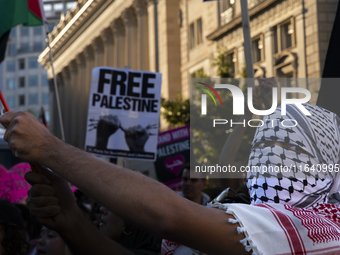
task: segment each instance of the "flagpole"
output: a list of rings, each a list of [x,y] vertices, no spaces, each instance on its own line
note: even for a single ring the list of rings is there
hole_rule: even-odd
[[[245,55],[246,67],[247,79],[248,87],[254,87],[254,73],[252,55],[252,51],[251,47],[252,45],[250,31],[250,22],[248,8],[248,1],[244,0],[241,0],[241,11],[242,23],[244,39],[244,51]]]
[[[54,88],[56,96],[56,100],[58,112],[60,127],[61,133],[61,137],[63,141],[65,141],[65,137],[63,125],[62,115],[61,111],[59,94],[58,89],[56,77],[54,69],[53,58],[52,50],[50,44],[50,40],[48,34],[49,34],[48,25],[46,21],[44,21],[44,25],[45,27],[47,40],[46,40],[48,48],[49,48],[50,58],[51,66],[53,77]]]

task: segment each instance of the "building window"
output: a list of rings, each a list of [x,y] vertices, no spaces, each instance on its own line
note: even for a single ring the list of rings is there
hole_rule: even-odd
[[[36,58],[32,57],[34,58],[29,58],[29,68],[31,69],[39,67],[38,66],[37,58]]]
[[[220,15],[221,25],[224,25],[228,23],[232,20],[234,14],[234,10],[233,5],[235,1],[233,0],[220,0],[219,3],[219,7]]]
[[[19,88],[24,88],[25,86],[25,77],[19,77]]]
[[[263,36],[261,35],[252,40],[252,51],[253,63],[259,62],[264,60],[264,46],[263,41],[264,43]]]
[[[41,35],[42,33],[42,26],[35,26],[34,29],[34,35]]]
[[[11,43],[13,44],[9,44],[8,49],[8,54],[11,56],[16,55],[17,52],[16,45],[15,43]]]
[[[233,0],[220,0],[219,3],[220,12],[222,13],[230,8],[235,1]]]
[[[19,98],[19,106],[24,106],[25,104],[25,95],[19,95],[18,100]]]
[[[16,68],[15,63],[15,61],[13,60],[9,61],[7,61],[7,71],[9,72],[13,72],[16,70],[15,66]]]
[[[49,84],[48,80],[47,75],[42,75],[41,80],[42,78],[42,85],[44,86],[48,86]]]
[[[18,60],[19,70],[24,70],[25,68],[25,59],[20,59]]]
[[[34,51],[42,51],[43,49],[43,43],[41,42],[34,42],[34,46],[33,47]]]
[[[203,35],[202,30],[203,32],[202,23],[202,19],[200,18],[194,22],[191,23],[189,29],[189,45],[190,49],[192,49],[197,45],[201,44],[203,41]]]
[[[15,27],[11,29],[10,34],[10,38],[15,38],[16,34],[16,28]]]
[[[203,42],[202,27],[202,20],[200,17],[197,21],[197,44],[201,44]]]
[[[45,12],[52,11],[52,5],[50,4],[45,4],[44,2],[43,8]]]
[[[54,3],[53,9],[56,10],[63,10],[63,3],[56,3],[55,5]]]
[[[54,28],[56,25],[56,23],[49,23],[48,25],[48,29],[49,31],[47,32],[52,32]]]
[[[76,3],[74,2],[70,2],[66,4],[67,11],[68,10],[69,10],[75,7],[76,5]]]
[[[14,108],[15,106],[15,96],[10,96],[6,98],[7,103],[9,108]]]
[[[225,63],[229,68],[229,72],[230,76],[234,77],[236,73],[236,68],[235,64],[237,60],[236,58],[236,54],[235,51],[230,51],[232,52],[228,52],[226,56],[226,63]]]
[[[34,76],[29,76],[29,85],[30,87],[35,86],[39,85],[38,84],[38,76],[36,75],[32,75]]]
[[[15,90],[16,84],[16,79],[14,78],[9,78],[11,79],[7,79],[7,89],[10,90]]]
[[[43,93],[42,96],[42,103],[45,104],[49,104],[49,93]]]
[[[36,93],[32,94],[29,94],[29,104],[31,105],[38,104],[38,94]]]
[[[293,39],[292,35],[294,31],[293,27],[291,22],[290,22],[281,26],[281,50],[283,50],[292,47],[293,43],[292,44],[292,39]]]
[[[189,40],[190,45],[190,49],[193,49],[195,46],[195,28],[194,23],[191,23],[190,26],[190,34],[189,38],[190,42]]]
[[[274,38],[274,52],[277,53],[288,48],[296,46],[295,45],[295,25],[294,18],[292,18],[280,24],[273,28]]]
[[[29,34],[29,27],[21,26],[21,35],[24,36],[28,36]]]
[[[21,47],[20,51],[24,53],[29,52],[30,51],[30,47],[28,43],[21,43]]]

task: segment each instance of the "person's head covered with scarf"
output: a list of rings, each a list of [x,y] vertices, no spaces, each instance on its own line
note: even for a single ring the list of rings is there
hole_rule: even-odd
[[[248,187],[253,204],[270,202],[275,203],[283,203],[297,207],[312,207],[318,204],[327,202],[329,194],[337,192],[339,184],[338,178],[335,178],[339,169],[339,153],[340,149],[339,138],[339,128],[340,120],[337,115],[320,107],[308,104],[302,104],[312,115],[304,115],[299,108],[294,105],[287,105],[287,114],[282,116],[280,107],[273,113],[264,117],[255,134],[249,159],[248,166],[252,171],[248,173]]]

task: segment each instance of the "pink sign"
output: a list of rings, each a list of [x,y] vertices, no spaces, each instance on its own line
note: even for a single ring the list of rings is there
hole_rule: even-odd
[[[173,157],[169,157],[165,159],[165,165],[166,169],[171,172],[177,176],[178,176],[185,162],[185,161],[184,157],[180,154],[178,154]]]
[[[31,185],[27,183],[24,178],[25,172],[31,171],[30,164],[22,162],[14,166],[8,170],[4,166],[0,164],[0,199],[6,199],[13,203],[23,203],[28,198],[27,193]]]

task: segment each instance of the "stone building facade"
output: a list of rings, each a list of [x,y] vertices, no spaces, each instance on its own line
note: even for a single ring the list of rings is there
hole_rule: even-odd
[[[75,8],[71,10],[51,33],[51,45],[54,56],[54,67],[58,82],[66,137],[66,141],[83,149],[84,144],[87,110],[92,68],[96,66],[107,66],[155,71],[161,72],[163,76],[161,95],[167,99],[174,98],[180,92],[185,99],[190,95],[190,77],[200,70],[212,77],[216,77],[216,68],[211,64],[220,47],[226,49],[227,59],[233,63],[232,71],[237,77],[245,66],[240,0],[225,0],[205,2],[199,0],[79,0]],[[330,35],[338,2],[337,0],[248,0],[255,77],[280,77],[287,78],[288,85],[295,86],[295,78],[316,78],[321,77]],[[59,124],[55,99],[55,95],[51,93],[52,121],[51,126],[54,133],[60,137]],[[47,49],[39,56],[39,62],[48,69],[48,77],[53,77]],[[305,84],[314,95],[312,102],[316,103],[316,97],[319,86],[311,84]],[[50,92],[55,91],[50,84]]]
[[[87,110],[92,68],[98,66],[107,66],[156,71],[161,72],[163,76],[162,85],[162,96],[166,98],[172,98],[176,96],[176,92],[181,90],[180,67],[180,37],[177,23],[178,9],[178,1],[164,1],[128,0],[121,1],[105,0],[80,0],[75,8],[67,13],[65,17],[51,33],[51,45],[54,58],[54,68],[58,83],[65,133],[65,141],[83,149],[84,144]],[[51,126],[53,131],[59,137],[60,133],[56,104],[55,94],[51,92],[53,115]],[[48,69],[49,78],[52,78],[52,70],[49,59],[48,48],[39,57],[40,63]],[[50,90],[54,92],[54,88],[51,83]],[[155,22],[156,18],[160,22]]]
[[[321,78],[329,40],[332,29],[338,2],[337,0],[248,0],[252,45],[252,55],[254,66],[254,77],[268,77],[287,78],[287,86],[296,86],[295,78]],[[228,61],[233,62],[233,72],[237,78],[245,67],[242,24],[240,0],[221,0],[209,6],[199,0],[180,0],[180,6],[184,24],[181,28],[181,58],[182,94],[188,98],[190,79],[197,70],[202,70],[211,77],[216,77],[216,69],[212,64],[212,60],[216,55],[220,47],[226,51]],[[304,85],[312,92],[311,103],[316,103],[319,83],[308,82]],[[201,33],[198,29],[197,22],[198,18],[202,20],[203,42],[192,47],[191,41],[197,41],[197,35]]]

